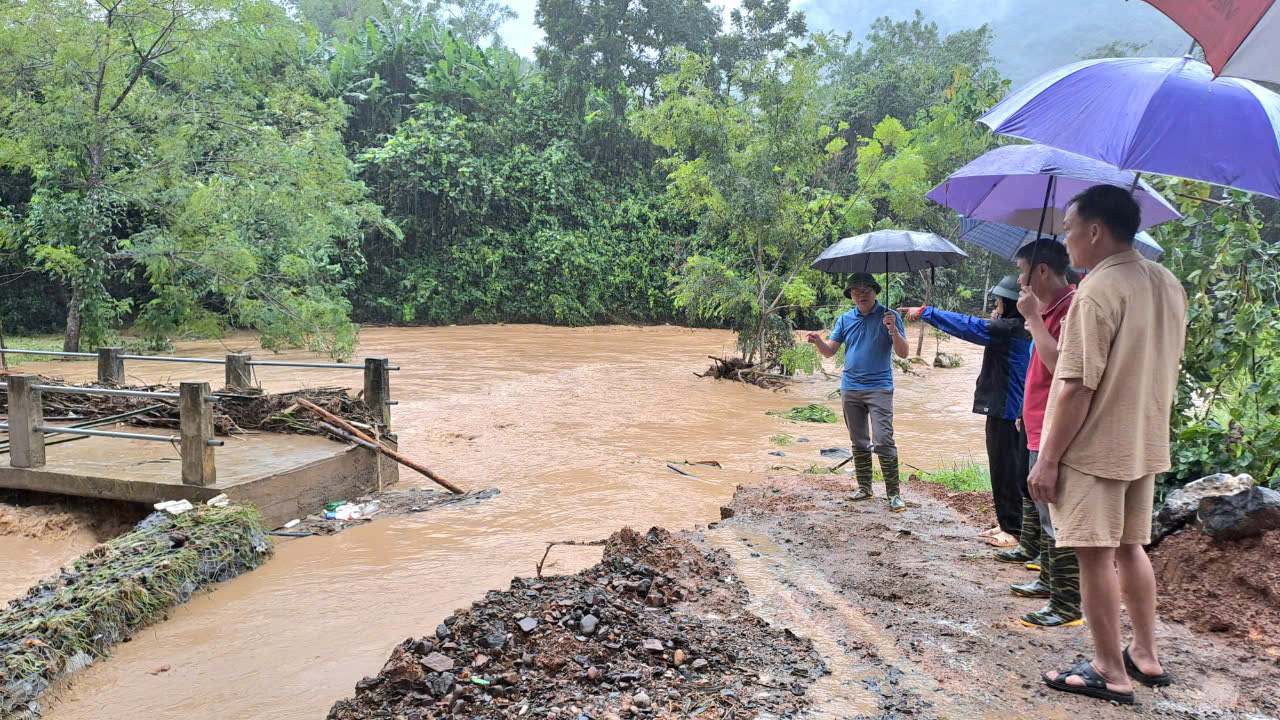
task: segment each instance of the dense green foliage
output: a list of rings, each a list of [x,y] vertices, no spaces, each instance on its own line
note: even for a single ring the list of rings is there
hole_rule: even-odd
[[[0,327],[14,333],[62,331],[66,349],[108,342],[127,329],[155,348],[184,336],[212,337],[235,327],[257,330],[265,347],[304,346],[342,358],[356,343],[357,322],[446,323],[526,321],[575,325],[612,322],[678,322],[734,328],[744,355],[792,373],[818,370],[812,347],[795,345],[795,330],[828,327],[847,307],[840,279],[807,269],[820,248],[839,237],[891,226],[954,235],[955,215],[922,197],[948,173],[1000,142],[973,121],[1010,86],[993,68],[1004,21],[947,33],[918,13],[897,22],[881,17],[863,39],[809,32],[810,21],[787,0],[746,0],[722,26],[716,7],[702,0],[540,0],[535,18],[546,34],[533,63],[504,47],[495,31],[512,13],[500,0],[297,0],[287,6],[266,0],[27,0],[9,4],[0,27]],[[1182,182],[1165,187],[1186,201],[1187,218],[1157,231],[1191,299],[1188,352],[1175,421],[1175,481],[1222,469],[1273,477],[1280,446],[1277,362],[1277,203]],[[891,276],[882,301],[986,314],[989,287],[1012,266],[970,247],[971,261],[927,276]],[[1058,42],[1069,56],[1136,53],[1149,38]]]
[[[1182,198],[1183,221],[1159,227],[1156,235],[1169,254],[1165,263],[1181,280],[1188,295],[1188,326],[1186,347],[1173,418],[1173,469],[1165,481],[1171,488],[1214,472],[1247,472],[1263,483],[1276,476],[1280,463],[1280,314],[1280,244],[1264,235],[1264,218],[1247,194],[1232,190],[1214,199],[1208,186],[1184,182],[1167,183],[1168,191]]]

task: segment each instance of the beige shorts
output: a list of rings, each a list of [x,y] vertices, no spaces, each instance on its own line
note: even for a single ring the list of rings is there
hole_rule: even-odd
[[[1065,547],[1117,547],[1121,545],[1148,545],[1151,539],[1151,522],[1154,498],[1154,475],[1148,475],[1132,481],[1116,480],[1089,475],[1062,464],[1058,486],[1058,502],[1049,506],[1057,546]]]

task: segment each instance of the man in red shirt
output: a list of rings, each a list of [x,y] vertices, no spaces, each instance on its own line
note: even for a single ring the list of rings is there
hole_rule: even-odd
[[[1065,246],[1052,239],[1040,239],[1021,248],[1015,256],[1022,288],[1017,307],[1026,320],[1026,328],[1033,336],[1033,348],[1024,391],[1023,418],[1030,454],[1030,466],[1034,467],[1038,458],[1046,408],[1058,355],[1058,339],[1076,288],[1068,283],[1069,259]],[[1073,549],[1056,547],[1047,503],[1034,503],[1042,531],[1040,576],[1031,583],[1010,587],[1015,595],[1026,597],[1049,597],[1049,603],[1041,610],[1024,615],[1020,620],[1021,624],[1037,627],[1067,627],[1083,623],[1079,579],[1079,562]],[[1029,495],[1023,502],[1031,502]]]

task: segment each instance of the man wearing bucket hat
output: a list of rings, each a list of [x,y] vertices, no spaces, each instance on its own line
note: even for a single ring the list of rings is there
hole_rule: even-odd
[[[986,416],[986,441],[993,496],[1000,532],[987,540],[998,547],[1016,545],[1022,522],[1022,499],[1028,470],[1026,444],[1017,423],[1022,411],[1023,392],[1030,355],[1031,337],[1016,306],[1021,291],[1017,275],[1008,275],[989,291],[996,297],[996,309],[990,320],[928,307],[906,307],[898,309],[910,322],[921,320],[953,336],[985,347],[982,366],[975,391],[973,413]]]
[[[881,287],[870,273],[854,273],[844,296],[855,301],[856,307],[838,318],[828,340],[824,340],[819,332],[809,332],[807,338],[824,357],[833,357],[842,343],[847,347],[841,385],[843,411],[852,446],[855,472],[859,488],[849,499],[857,501],[872,499],[872,449],[878,457],[885,481],[890,510],[897,513],[906,509],[899,492],[900,483],[897,450],[893,437],[893,378],[892,353],[906,359],[909,352],[902,320],[898,314],[876,300]]]

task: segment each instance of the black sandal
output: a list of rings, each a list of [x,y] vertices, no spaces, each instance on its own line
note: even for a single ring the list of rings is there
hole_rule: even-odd
[[[1148,687],[1166,687],[1172,685],[1174,681],[1173,677],[1167,672],[1157,675],[1148,675],[1139,670],[1130,655],[1128,646],[1123,650],[1123,657],[1127,673],[1130,677]]]
[[[1059,671],[1057,679],[1049,679],[1046,673],[1041,677],[1050,688],[1061,691],[1114,702],[1121,704],[1134,704],[1136,695],[1131,691],[1126,693],[1112,691],[1107,688],[1105,679],[1101,677],[1093,667],[1090,660],[1085,660],[1069,670]],[[1067,683],[1067,678],[1073,675],[1081,677],[1085,685],[1079,686]]]

